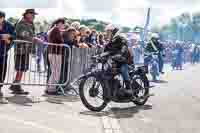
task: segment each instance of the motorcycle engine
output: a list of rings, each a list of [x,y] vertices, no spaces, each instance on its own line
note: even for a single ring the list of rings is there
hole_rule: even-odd
[[[117,79],[113,79],[113,89],[117,89],[122,87],[121,86],[120,80]]]
[[[123,89],[124,84],[123,83],[123,79],[121,75],[119,74],[117,75],[113,78],[112,87],[112,92],[113,96],[117,96],[119,93],[121,89]]]

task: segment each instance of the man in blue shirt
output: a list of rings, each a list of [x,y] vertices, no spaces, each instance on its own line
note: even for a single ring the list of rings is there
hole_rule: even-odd
[[[8,52],[9,50],[12,46],[12,41],[16,36],[14,28],[15,27],[10,24],[10,23],[5,20],[5,16],[6,16],[4,12],[0,11],[0,83],[3,83],[5,79],[7,68],[7,64]],[[1,91],[1,87],[2,89],[3,85],[0,85],[0,103],[4,104],[8,103],[6,99],[3,98],[3,93]]]
[[[46,55],[46,52],[48,45],[42,44],[38,44],[37,51],[37,61],[36,59],[37,65],[37,71],[40,72],[41,72],[41,60],[43,56],[44,62],[44,67],[46,72],[47,68]],[[42,40],[46,42],[48,42],[48,36],[46,32],[42,32],[36,35]]]

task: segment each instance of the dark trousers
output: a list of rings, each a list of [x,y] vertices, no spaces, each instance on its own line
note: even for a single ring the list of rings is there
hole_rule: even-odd
[[[61,69],[60,80],[60,84],[62,84],[66,83],[68,75],[68,64],[71,62],[68,62],[68,61],[70,57],[69,58],[69,53],[68,49],[65,49],[62,56],[62,62]]]
[[[5,79],[7,70],[7,57],[1,62],[0,63],[0,83],[3,83]],[[3,86],[4,85],[0,85],[0,90]]]
[[[164,61],[163,57],[161,53],[160,52],[158,56],[159,62],[159,72],[163,72],[164,62]]]
[[[47,71],[47,79],[46,83],[48,83],[51,73],[50,60],[49,62],[48,53],[47,55],[47,59],[46,57],[47,61],[47,68],[48,66]]]

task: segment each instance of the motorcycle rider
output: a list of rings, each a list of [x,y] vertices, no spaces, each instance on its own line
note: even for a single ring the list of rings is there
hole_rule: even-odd
[[[128,61],[129,54],[128,47],[128,42],[126,38],[120,34],[120,31],[118,27],[112,24],[108,24],[105,29],[107,36],[108,40],[109,40],[107,45],[106,46],[104,51],[107,52],[111,53],[112,58],[116,61],[119,66],[120,64],[120,68],[122,76],[125,82],[126,88],[122,90],[122,93],[125,95],[132,96],[133,93],[131,85],[130,76],[129,78]]]
[[[152,35],[150,41],[147,45],[145,49],[145,53],[151,53],[158,52],[158,60],[159,68],[159,72],[163,74],[164,73],[163,70],[164,61],[163,58],[164,54],[162,53],[164,53],[164,49],[163,45],[159,42],[159,35],[155,33],[153,34]],[[149,59],[149,58],[148,57],[145,61],[148,65]]]

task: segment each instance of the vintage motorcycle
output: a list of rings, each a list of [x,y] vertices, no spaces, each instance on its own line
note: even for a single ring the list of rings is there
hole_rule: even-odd
[[[116,62],[117,61],[114,61],[112,57],[110,57],[108,52],[102,54],[94,56],[91,58],[92,62],[91,68],[89,72],[80,78],[79,93],[81,100],[85,107],[92,111],[102,111],[107,105],[111,101],[119,103],[125,103],[132,102],[139,106],[140,105],[144,105],[147,101],[150,96],[149,91],[149,81],[146,75],[148,71],[147,67],[143,66],[137,67],[137,68],[132,65],[129,66],[129,73],[131,80],[131,84],[133,92],[132,95],[126,96],[127,95],[122,95],[122,90],[126,87],[120,72],[120,69]]]
[[[145,53],[145,58],[146,62],[145,60],[146,63],[145,63],[147,67],[148,65],[150,73],[152,77],[153,82],[154,81],[157,81],[158,80],[160,75],[159,70],[159,64],[158,59],[159,61],[158,56],[158,52],[154,52],[150,53]]]

